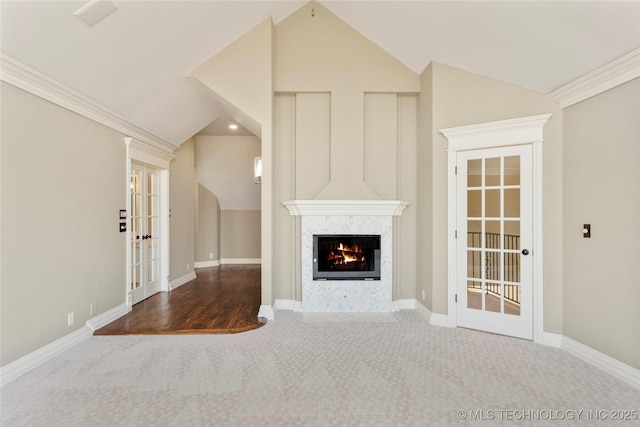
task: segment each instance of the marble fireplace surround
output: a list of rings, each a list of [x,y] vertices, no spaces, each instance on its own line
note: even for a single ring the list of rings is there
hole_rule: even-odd
[[[392,297],[393,237],[393,216],[400,216],[409,203],[405,201],[391,200],[293,200],[282,202],[292,216],[301,216],[301,267],[302,311],[306,313],[339,312],[343,313],[366,312],[393,312]],[[313,281],[313,234],[368,234],[381,236],[381,279],[372,281],[368,280],[333,280]]]

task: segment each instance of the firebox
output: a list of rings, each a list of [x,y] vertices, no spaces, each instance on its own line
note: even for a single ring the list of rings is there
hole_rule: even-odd
[[[313,235],[313,280],[380,280],[381,275],[380,256],[380,235]]]

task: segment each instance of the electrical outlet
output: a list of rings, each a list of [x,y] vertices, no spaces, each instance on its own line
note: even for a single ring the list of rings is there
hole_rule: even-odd
[[[74,312],[70,312],[72,313],[68,313],[67,318],[67,326],[69,327],[73,325],[74,323]]]
[[[426,300],[426,294],[425,289],[422,289],[422,299],[425,300]]]
[[[210,260],[213,260],[214,256],[213,257],[213,253],[210,253],[209,256]]]
[[[90,315],[93,316],[96,314],[97,310],[97,303],[93,302],[91,303],[90,304]]]
[[[187,272],[190,268],[190,263],[187,263]]]

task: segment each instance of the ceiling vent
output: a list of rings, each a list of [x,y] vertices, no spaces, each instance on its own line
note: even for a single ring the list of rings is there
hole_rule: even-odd
[[[90,27],[91,27],[119,8],[112,0],[92,0],[76,11],[73,14]]]

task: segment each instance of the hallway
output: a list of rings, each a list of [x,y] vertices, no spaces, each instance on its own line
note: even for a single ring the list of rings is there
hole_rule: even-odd
[[[197,278],[169,292],[160,292],[135,305],[130,313],[95,331],[94,335],[164,334],[187,334],[238,333],[258,328],[264,325],[266,321],[257,317],[260,304],[260,265],[224,265],[196,270]]]

